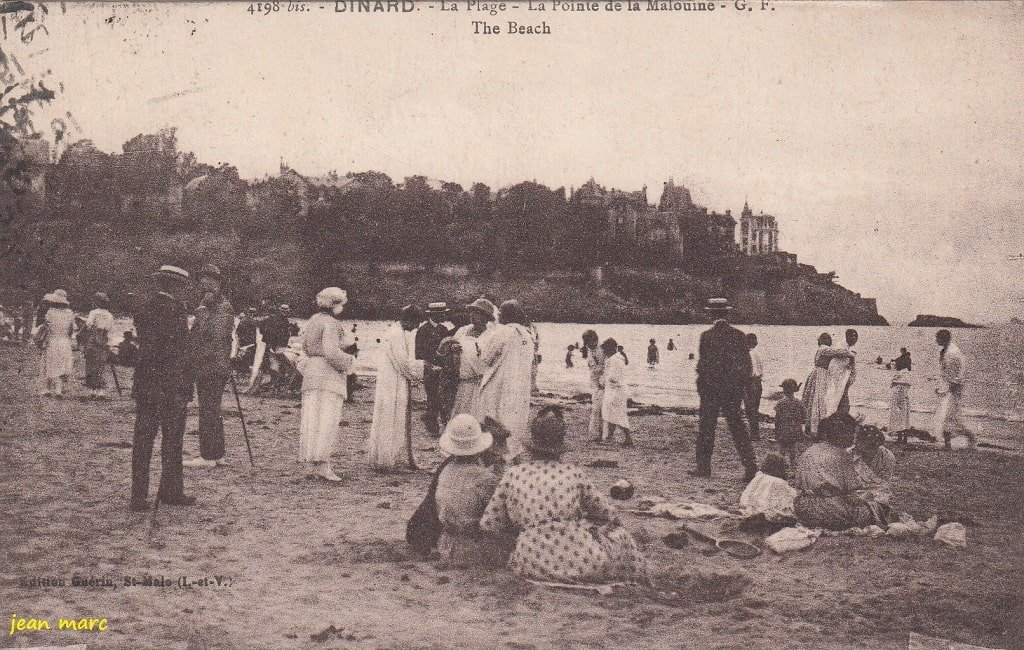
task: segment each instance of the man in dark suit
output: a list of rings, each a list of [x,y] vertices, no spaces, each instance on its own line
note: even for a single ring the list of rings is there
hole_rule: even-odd
[[[454,333],[443,323],[448,313],[447,303],[441,302],[429,303],[426,313],[428,320],[418,327],[415,337],[415,358],[425,360],[428,365],[435,366],[441,365],[437,352],[440,342]],[[439,421],[441,409],[439,390],[439,377],[433,373],[428,373],[424,378],[424,387],[427,400],[426,409],[422,419],[429,433],[436,437],[440,435],[440,425]]]
[[[745,388],[750,381],[752,366],[749,349],[744,334],[727,323],[727,317],[731,308],[725,298],[711,298],[705,311],[714,319],[714,326],[701,334],[697,367],[697,389],[700,400],[699,429],[696,445],[696,469],[690,474],[701,477],[710,477],[715,434],[719,413],[723,412],[727,420],[730,432],[745,470],[744,481],[749,482],[757,471],[755,456],[741,416],[740,406]]]
[[[191,399],[193,381],[188,342],[189,336],[186,308],[182,298],[189,285],[189,273],[177,267],[166,265],[153,275],[158,290],[134,317],[139,337],[139,349],[132,392],[137,405],[132,454],[132,490],[130,508],[133,512],[147,511],[151,455],[157,431],[161,431],[161,474],[158,492],[159,501],[167,505],[192,506],[196,498],[186,496],[183,487],[182,454],[187,404]]]

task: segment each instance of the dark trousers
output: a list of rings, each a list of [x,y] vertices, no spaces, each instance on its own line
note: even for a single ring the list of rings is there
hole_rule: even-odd
[[[439,419],[441,410],[440,397],[440,374],[435,372],[425,373],[424,380],[424,387],[426,395],[426,407],[422,419],[428,431],[433,435],[438,435],[440,431]]]
[[[225,454],[225,448],[222,409],[222,397],[227,381],[227,377],[214,375],[209,377],[197,377],[196,382],[197,399],[199,407],[199,432],[201,457],[207,460],[218,460],[223,458]]]
[[[155,439],[159,428],[161,432],[161,461],[162,467],[158,493],[161,499],[173,499],[183,496],[183,480],[182,453],[186,419],[186,404],[181,398],[170,396],[162,396],[138,402],[132,448],[132,501],[136,503],[145,501],[148,497],[150,464]]]
[[[699,427],[696,445],[696,453],[697,471],[710,475],[711,461],[714,445],[717,422],[720,413],[724,414],[734,443],[746,472],[750,474],[756,471],[756,459],[741,416],[740,406],[742,398],[740,391],[730,392],[708,391],[700,392]]]
[[[745,389],[743,397],[743,408],[747,418],[750,437],[751,440],[759,440],[759,408],[762,396],[762,379],[759,377],[751,377]]]

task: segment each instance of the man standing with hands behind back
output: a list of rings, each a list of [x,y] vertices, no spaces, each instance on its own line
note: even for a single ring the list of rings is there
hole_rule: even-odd
[[[189,273],[175,266],[165,265],[152,275],[158,290],[134,316],[139,338],[139,348],[132,391],[137,407],[132,449],[132,489],[130,511],[137,512],[148,510],[149,473],[153,446],[158,430],[162,430],[161,451],[161,474],[158,492],[159,501],[169,506],[193,506],[196,498],[186,496],[183,489],[182,451],[187,405],[192,395],[192,377],[188,344],[187,309],[182,299],[189,285]]]
[[[200,304],[195,311],[195,318],[190,335],[190,345],[193,358],[196,390],[199,407],[199,422],[200,456],[183,462],[185,467],[210,469],[226,463],[222,409],[222,396],[231,372],[230,359],[234,326],[233,308],[222,292],[223,279],[219,267],[208,263],[196,275],[202,297]]]
[[[742,332],[728,324],[727,317],[731,308],[725,298],[711,298],[705,310],[714,321],[714,326],[701,334],[697,367],[697,389],[700,401],[699,416],[699,429],[696,445],[696,468],[690,474],[699,477],[710,477],[715,434],[719,413],[724,412],[734,442],[745,470],[744,483],[752,480],[757,470],[755,456],[740,413],[740,405],[752,372],[752,363],[746,339]]]

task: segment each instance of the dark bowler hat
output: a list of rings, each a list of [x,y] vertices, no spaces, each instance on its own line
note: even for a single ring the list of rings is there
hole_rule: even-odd
[[[790,378],[785,380],[781,383],[781,387],[784,391],[788,391],[794,393],[799,389],[800,385],[795,380]]]
[[[201,279],[204,277],[208,277],[221,283],[223,279],[220,268],[213,264],[205,264],[196,274],[197,279]]]
[[[727,298],[710,298],[707,302],[705,309],[705,311],[713,313],[721,313],[730,311],[732,308],[729,304]]]

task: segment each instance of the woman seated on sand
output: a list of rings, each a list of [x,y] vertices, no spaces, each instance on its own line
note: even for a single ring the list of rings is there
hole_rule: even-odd
[[[504,557],[494,537],[484,534],[479,527],[479,521],[498,484],[498,477],[492,468],[486,466],[484,456],[494,441],[491,433],[484,431],[474,416],[465,413],[454,416],[447,424],[439,442],[439,448],[450,457],[439,474],[435,496],[438,518],[442,526],[442,533],[437,546],[441,555],[456,564],[499,564]]]
[[[888,522],[888,507],[870,492],[877,485],[863,479],[857,472],[854,456],[848,449],[854,442],[856,431],[856,420],[847,414],[836,414],[822,420],[819,425],[819,435],[824,439],[806,450],[798,461],[796,471],[796,487],[800,493],[794,501],[794,511],[799,521],[807,527],[839,530],[876,524],[884,527]]]
[[[876,501],[887,504],[891,502],[891,492],[889,487],[895,472],[895,456],[890,450],[883,446],[885,439],[884,433],[875,426],[864,426],[858,430],[856,443],[853,451],[855,465],[858,475],[869,487],[871,497]]]
[[[559,461],[565,449],[565,424],[559,407],[548,406],[542,409],[532,423],[530,438],[523,443],[531,460],[507,469],[479,522],[481,530],[506,538],[518,536],[507,566],[517,575],[529,579],[564,582],[606,582],[622,580],[647,581],[646,562],[631,534],[619,525],[610,507],[579,468]]]

